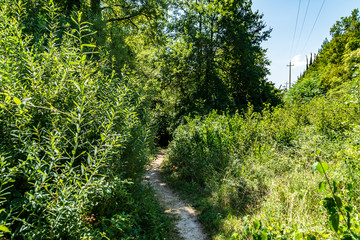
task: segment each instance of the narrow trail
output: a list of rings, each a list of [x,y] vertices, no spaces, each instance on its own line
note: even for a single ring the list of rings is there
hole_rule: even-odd
[[[161,150],[155,160],[151,164],[148,170],[145,175],[144,184],[149,183],[153,187],[160,202],[166,210],[165,211],[166,213],[174,215],[178,219],[176,223],[176,227],[178,230],[181,237],[185,240],[206,240],[207,238],[200,223],[198,222],[197,217],[196,211],[187,203],[179,198],[169,187],[161,178],[160,173],[160,168],[163,161],[166,150]]]

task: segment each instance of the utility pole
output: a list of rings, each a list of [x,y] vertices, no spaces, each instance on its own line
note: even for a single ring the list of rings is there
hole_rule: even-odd
[[[286,66],[289,67],[289,91],[291,87],[291,67],[295,65],[293,64],[291,64],[291,60],[290,59],[290,64]]]

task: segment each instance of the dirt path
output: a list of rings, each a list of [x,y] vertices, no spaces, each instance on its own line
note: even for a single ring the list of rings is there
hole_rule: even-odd
[[[203,230],[201,225],[197,219],[197,215],[194,209],[187,203],[180,199],[167,185],[160,177],[160,167],[165,155],[166,150],[161,150],[159,154],[156,158],[151,164],[145,176],[144,183],[150,183],[153,187],[160,202],[165,208],[165,212],[174,215],[179,220],[176,222],[176,226],[179,232],[181,237],[185,240],[206,240],[207,238]]]

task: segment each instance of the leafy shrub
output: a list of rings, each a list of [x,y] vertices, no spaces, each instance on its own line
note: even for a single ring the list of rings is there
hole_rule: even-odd
[[[56,7],[52,1],[44,5],[42,11],[46,31],[39,39],[23,33],[24,26],[22,17],[27,13],[21,2],[3,1],[0,5],[0,43],[2,47],[0,51],[1,78],[0,87],[0,163],[1,167],[0,184],[0,235],[11,236],[17,239],[49,239],[112,238],[133,239],[141,236],[145,239],[164,238],[166,230],[165,219],[149,190],[139,187],[139,181],[149,154],[152,140],[152,130],[147,126],[148,116],[145,110],[140,112],[143,94],[135,80],[118,74],[102,67],[107,60],[104,52],[99,52],[93,42],[89,23],[82,20],[82,15],[79,11],[71,16],[71,22],[66,24],[66,19],[58,15]]]
[[[215,173],[221,174],[225,169],[229,163],[226,162],[229,151],[226,144],[222,141],[226,132],[225,119],[220,117],[215,114],[212,114],[203,122],[198,118],[191,121],[186,125],[180,126],[175,133],[175,137],[171,145],[169,153],[170,158],[176,162],[176,170],[183,179],[190,182],[195,182],[205,187],[205,183],[212,178]]]
[[[299,81],[294,84],[291,89],[287,92],[285,96],[285,100],[289,102],[297,101],[301,101],[305,102],[309,101],[315,97],[323,95],[324,93],[320,86],[320,81],[318,77],[317,76],[313,76],[313,77],[306,78]]]

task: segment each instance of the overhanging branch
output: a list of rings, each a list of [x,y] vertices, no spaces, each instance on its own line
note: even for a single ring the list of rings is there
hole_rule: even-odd
[[[124,17],[114,18],[108,19],[107,22],[113,22],[120,21],[129,20],[134,17],[138,16],[139,14],[135,15],[133,15]]]
[[[130,20],[132,23],[131,19],[138,16],[142,15],[145,8],[141,8],[139,12],[133,15],[130,15],[125,17],[111,18],[106,21],[109,22],[114,22],[119,21]]]

